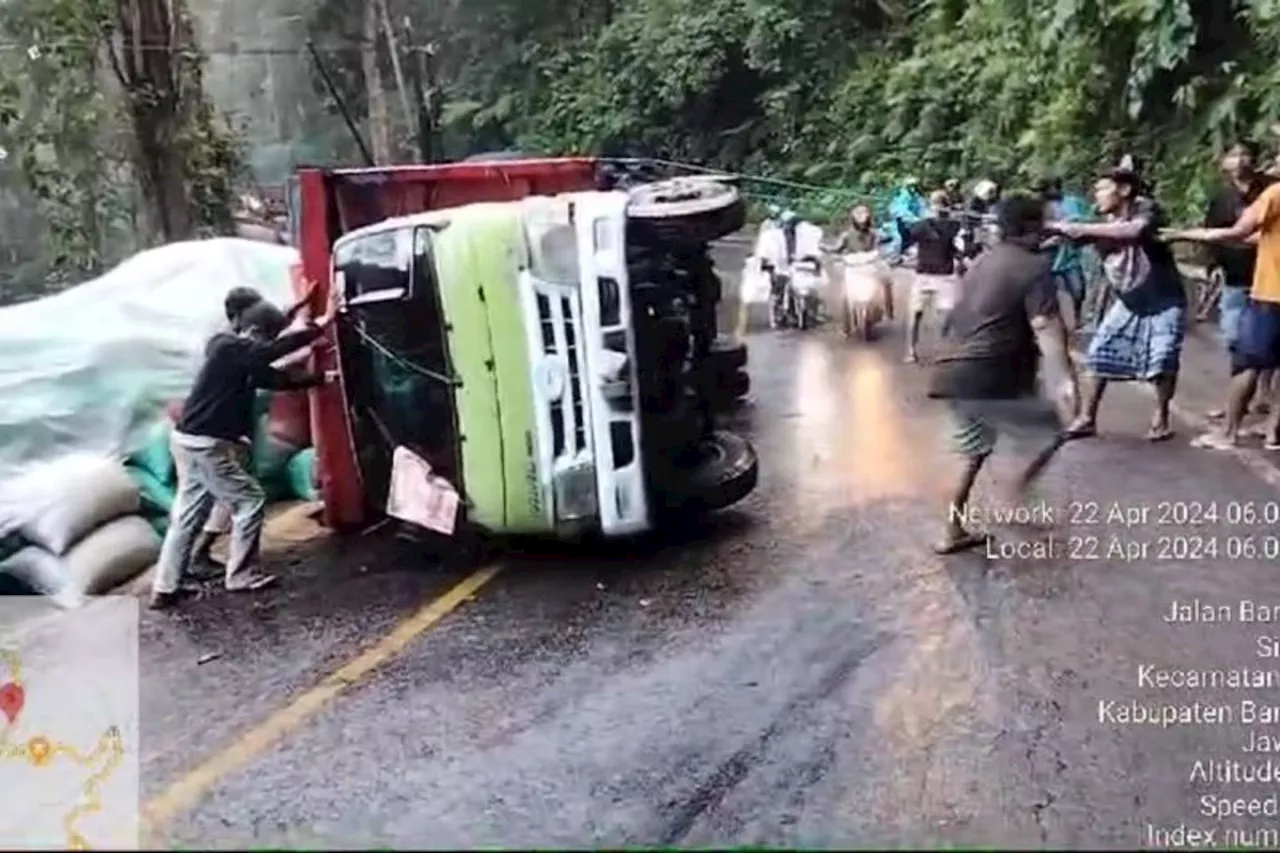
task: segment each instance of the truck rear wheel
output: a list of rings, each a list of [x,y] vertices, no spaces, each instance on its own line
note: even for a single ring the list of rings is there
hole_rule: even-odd
[[[709,374],[708,382],[703,391],[712,409],[717,412],[724,412],[733,409],[740,400],[748,395],[751,387],[749,374],[742,370],[737,370],[724,373]]]
[[[721,180],[702,177],[684,177],[638,186],[631,190],[628,211],[629,230],[634,232],[638,242],[653,245],[701,246],[740,230],[745,224],[745,205],[737,188]]]
[[[758,458],[753,446],[743,437],[724,431],[714,431],[699,442],[700,461],[688,471],[684,492],[687,496],[687,507],[706,511],[722,509],[736,503],[752,492],[758,482]]]
[[[726,374],[744,368],[748,360],[748,354],[746,345],[735,341],[725,336],[718,336],[712,344],[705,360],[710,371]]]

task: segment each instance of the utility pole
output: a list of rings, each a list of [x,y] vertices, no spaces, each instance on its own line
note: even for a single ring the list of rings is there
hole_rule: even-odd
[[[416,136],[419,157],[422,163],[433,163],[436,159],[435,131],[431,107],[425,88],[425,81],[430,73],[426,53],[430,48],[414,44],[411,20],[407,16],[404,20],[405,42],[411,53],[407,71],[408,83],[412,96],[415,114]]]
[[[380,15],[381,23],[387,42],[389,50],[398,93],[401,104],[403,117],[406,127],[412,127],[414,123],[414,116],[411,108],[404,70],[402,66],[400,47],[397,36],[391,23],[387,0],[376,0]]]
[[[362,62],[366,93],[368,127],[373,157],[380,165],[391,162],[387,104],[377,52],[379,37],[378,10],[376,4],[367,2],[364,12],[364,43],[362,49]]]

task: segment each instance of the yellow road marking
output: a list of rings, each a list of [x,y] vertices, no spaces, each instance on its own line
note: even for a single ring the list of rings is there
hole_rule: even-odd
[[[153,833],[176,815],[193,807],[224,776],[241,768],[298,728],[340,694],[380,666],[400,654],[413,641],[467,600],[496,576],[503,567],[495,565],[477,571],[400,623],[375,644],[320,681],[317,685],[239,736],[236,741],[195,768],[145,805],[143,812],[143,833]]]

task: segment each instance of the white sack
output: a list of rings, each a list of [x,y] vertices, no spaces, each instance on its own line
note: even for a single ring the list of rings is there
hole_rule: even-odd
[[[85,600],[84,594],[70,582],[66,565],[62,559],[36,546],[28,546],[0,563],[0,574],[8,574],[36,593],[46,596],[58,606],[69,609],[81,606]]]
[[[0,487],[0,527],[15,526],[26,540],[56,555],[63,555],[89,532],[107,522],[140,511],[141,501],[138,487],[120,463],[112,459],[88,454],[73,454],[28,470],[22,477]]]
[[[146,520],[136,515],[129,515],[115,520],[97,528],[70,550],[64,558],[70,588],[81,594],[90,595],[102,595],[134,579],[153,566],[158,559],[162,542],[160,537]]]

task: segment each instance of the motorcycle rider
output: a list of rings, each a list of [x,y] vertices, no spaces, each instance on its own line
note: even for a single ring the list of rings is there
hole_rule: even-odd
[[[910,292],[910,312],[907,363],[918,363],[918,342],[926,304],[932,302],[945,327],[947,315],[955,304],[957,297],[957,261],[960,255],[960,241],[961,223],[949,213],[945,192],[938,190],[930,196],[928,216],[911,227],[911,237],[918,250],[916,269]]]
[[[908,176],[891,201],[889,207],[892,231],[889,235],[893,246],[895,255],[901,257],[911,246],[910,228],[928,214],[928,205],[919,188],[919,180],[913,176]]]
[[[995,206],[1000,201],[1001,189],[998,183],[990,179],[982,179],[974,185],[968,205],[968,212],[972,215],[979,217],[986,217],[995,214]]]
[[[790,298],[794,295],[793,290],[794,270],[797,264],[812,264],[816,266],[820,276],[822,269],[821,249],[822,233],[820,228],[806,221],[793,209],[785,209],[779,219],[780,225],[772,245],[763,247],[762,256],[772,269],[771,305],[770,318],[771,328],[777,328],[787,315]],[[821,312],[821,295],[819,295],[819,315]]]
[[[876,251],[880,242],[870,207],[865,204],[859,203],[850,210],[847,227],[841,232],[837,242],[829,251],[837,253]]]
[[[982,179],[975,184],[968,200],[963,206],[962,225],[958,239],[960,243],[960,268],[967,269],[981,252],[987,247],[995,243],[997,237],[994,233],[994,227],[990,224],[994,217],[1001,191],[999,185],[991,179]]]
[[[955,178],[949,178],[944,182],[943,189],[947,197],[947,206],[954,211],[959,211],[963,209],[965,202],[960,181]]]
[[[747,330],[751,304],[762,297],[770,303],[771,328],[773,324],[773,295],[786,271],[786,252],[781,223],[783,210],[781,206],[771,203],[766,207],[766,215],[759,227],[754,248],[745,265],[738,303],[738,314],[735,326],[735,334],[738,340],[743,340]],[[764,287],[763,278],[768,279],[768,286]],[[757,281],[762,286],[757,293]]]
[[[878,251],[882,238],[876,227],[871,209],[867,204],[859,203],[850,210],[848,225],[841,233],[836,244],[827,250],[837,255]],[[885,317],[890,320],[894,319],[894,306],[891,280],[886,277],[881,287],[881,297],[884,304]]]

